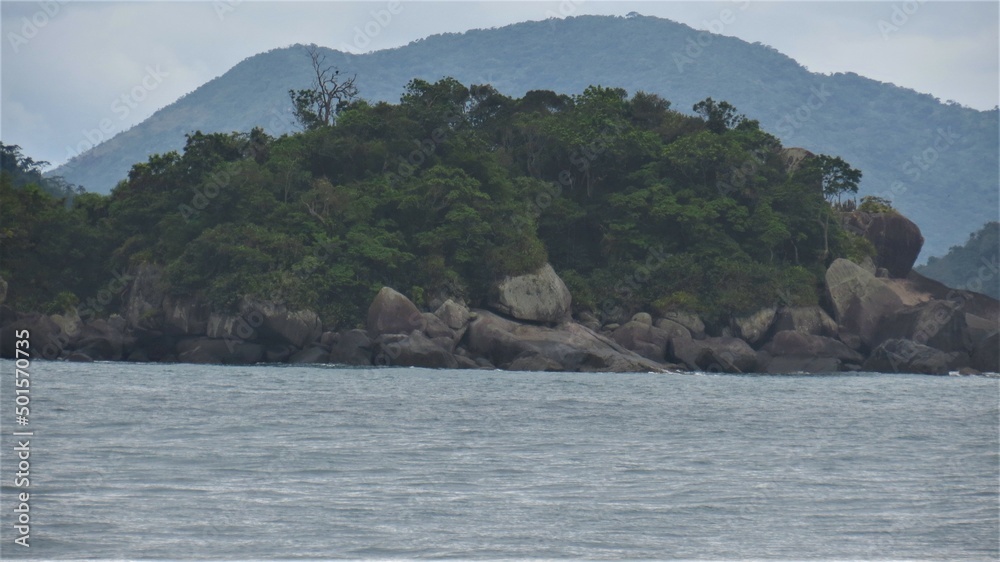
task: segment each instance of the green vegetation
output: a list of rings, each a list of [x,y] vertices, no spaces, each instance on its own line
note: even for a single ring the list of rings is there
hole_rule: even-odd
[[[384,284],[407,292],[418,302],[446,292],[482,305],[497,280],[551,262],[571,287],[578,305],[597,312],[690,309],[716,324],[766,304],[815,304],[825,265],[853,249],[826,198],[854,189],[861,174],[839,159],[820,157],[788,172],[779,140],[726,103],[708,99],[693,108],[703,118],[680,113],[658,95],[592,85],[575,97],[537,90],[513,99],[488,86],[466,86],[448,77],[436,82],[411,80],[399,104],[342,101],[329,125],[320,118],[302,133],[273,138],[258,128],[246,133],[188,135],[184,151],[156,155],[135,166],[109,196],[83,195],[68,208],[31,185],[18,188],[4,172],[2,273],[10,282],[10,299],[18,308],[68,302],[64,290],[86,300],[114,273],[143,262],[165,265],[171,293],[199,296],[218,308],[234,307],[244,296],[280,301],[318,311],[328,326],[351,327],[361,322],[373,295]]]
[[[931,257],[926,265],[915,268],[918,273],[941,282],[951,287],[975,291],[996,298],[1000,298],[1000,243],[1000,222],[993,221],[986,224],[978,231],[971,234],[965,245],[952,247],[944,257]]]

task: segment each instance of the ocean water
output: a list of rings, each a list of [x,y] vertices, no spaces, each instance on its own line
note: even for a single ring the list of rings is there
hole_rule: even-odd
[[[2,360],[0,546],[1,558],[257,559],[320,558],[879,559],[996,560],[1000,554],[1000,378],[891,375],[776,376],[536,373],[279,366],[227,367],[187,365],[34,362],[31,370],[30,549],[14,544],[14,445],[11,432],[25,429],[14,424],[13,362]]]

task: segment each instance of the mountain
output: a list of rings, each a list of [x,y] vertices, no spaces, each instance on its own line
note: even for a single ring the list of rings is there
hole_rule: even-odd
[[[1000,299],[1000,222],[995,221],[985,225],[979,230],[971,234],[965,245],[952,247],[948,253],[942,257],[931,257],[926,265],[915,268],[920,274],[956,288],[978,292]]]
[[[517,96],[541,88],[574,95],[594,83],[658,93],[684,112],[706,97],[727,101],[782,139],[783,144],[842,157],[864,173],[860,193],[884,196],[919,225],[927,241],[922,255],[939,255],[964,242],[973,227],[997,219],[1000,180],[998,154],[998,110],[980,111],[942,102],[932,96],[848,73],[828,75],[816,74],[769,46],[705,32],[668,20],[650,17],[585,16],[516,24],[502,28],[432,36],[403,47],[357,55],[326,49],[327,62],[347,73],[356,73],[361,95],[370,100],[396,101],[412,78],[435,80],[449,75],[466,84],[489,83],[505,94]],[[149,119],[52,171],[70,181],[104,194],[126,175],[131,165],[145,160],[149,155],[183,148],[185,133],[245,131],[258,124],[273,136],[296,129],[287,90],[310,86],[310,59],[300,45],[255,55],[153,115]]]

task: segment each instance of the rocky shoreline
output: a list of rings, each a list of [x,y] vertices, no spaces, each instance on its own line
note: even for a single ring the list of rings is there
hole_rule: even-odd
[[[864,266],[839,258],[826,270],[827,307],[769,306],[747,316],[732,318],[730,324],[710,335],[698,315],[675,311],[660,317],[638,311],[625,323],[602,322],[587,310],[573,316],[572,295],[549,264],[532,274],[508,278],[497,286],[497,295],[487,308],[473,309],[451,298],[424,312],[394,289],[385,286],[370,305],[365,329],[325,332],[318,314],[266,301],[243,301],[237,314],[219,314],[195,299],[172,296],[160,287],[161,270],[151,266],[136,267],[124,292],[122,314],[83,321],[75,310],[59,316],[1,310],[0,344],[3,357],[13,357],[13,331],[27,329],[31,334],[36,357],[74,361],[174,362],[216,364],[299,363],[536,371],[668,372],[673,371],[711,371],[733,373],[816,373],[862,371],[934,374],[1000,372],[999,302],[977,293],[950,289],[909,270],[904,278],[893,278],[870,262]]]

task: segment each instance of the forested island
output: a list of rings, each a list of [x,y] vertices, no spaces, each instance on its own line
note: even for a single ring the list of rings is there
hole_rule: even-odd
[[[233,134],[189,134],[183,153],[158,154],[135,166],[110,195],[85,194],[41,176],[39,164],[5,144],[0,182],[0,344],[4,357],[13,357],[13,330],[31,329],[34,345],[46,358],[221,363],[299,362],[538,370],[801,372],[864,370],[932,373],[998,371],[997,302],[964,286],[953,290],[911,271],[923,242],[919,229],[880,198],[853,199],[862,173],[840,158],[788,147],[728,103],[707,98],[685,116],[659,95],[594,85],[573,96],[542,90],[511,98],[486,85],[466,86],[453,79],[411,81],[398,105],[359,99],[353,82],[318,65],[314,88],[289,92],[304,131],[275,138],[260,128]]]

